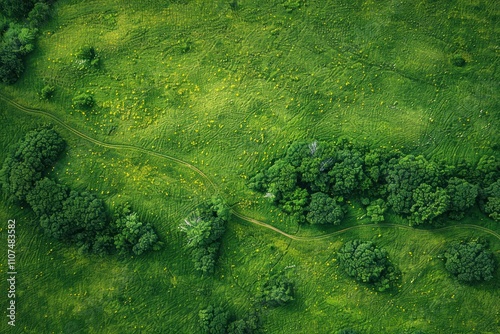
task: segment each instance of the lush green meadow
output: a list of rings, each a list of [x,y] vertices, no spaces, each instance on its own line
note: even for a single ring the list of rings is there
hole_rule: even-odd
[[[476,210],[462,221],[435,230],[416,229],[394,216],[386,220],[393,225],[371,226],[360,203],[353,202],[342,226],[322,228],[299,225],[246,185],[249,178],[283,155],[288,145],[296,139],[329,141],[343,136],[372,147],[390,147],[454,164],[463,159],[475,163],[483,155],[500,156],[500,98],[498,5],[484,1],[290,1],[239,0],[235,9],[223,0],[122,1],[118,0],[94,1],[60,0],[55,3],[50,21],[42,27],[35,51],[26,60],[26,72],[14,86],[0,86],[0,161],[4,161],[13,145],[30,130],[50,122],[68,143],[67,151],[49,175],[78,190],[90,190],[104,200],[111,212],[120,203],[129,202],[144,220],[152,223],[165,243],[163,250],[132,257],[90,256],[46,238],[29,210],[7,204],[5,193],[0,203],[0,222],[17,219],[17,326],[11,329],[3,315],[0,332],[25,333],[198,333],[198,312],[209,304],[224,305],[237,318],[257,310],[257,289],[272,272],[282,271],[296,283],[295,300],[284,307],[260,309],[263,331],[269,333],[333,333],[348,327],[363,333],[498,333],[500,329],[500,269],[489,283],[462,285],[447,274],[439,255],[449,242],[472,236],[487,239],[498,261],[500,256],[500,226]],[[233,216],[222,241],[221,254],[214,276],[204,277],[194,270],[179,224],[195,207],[217,193],[239,212],[290,234],[310,237],[298,241]],[[403,275],[395,290],[381,293],[356,282],[339,271],[335,253],[345,241],[356,238],[371,240],[385,248]],[[93,46],[100,58],[98,67],[82,68],[77,55],[83,46]],[[90,110],[73,109],[73,96],[86,92],[92,94],[96,103]],[[45,85],[55,86],[54,97],[46,102],[37,96]],[[6,255],[6,230],[2,222],[0,251]],[[21,107],[46,110],[54,119]],[[1,260],[0,273],[6,277],[6,260]],[[7,291],[7,283],[2,277],[0,290]],[[457,58],[465,60],[465,66],[457,66]],[[206,178],[187,165],[196,166]]]

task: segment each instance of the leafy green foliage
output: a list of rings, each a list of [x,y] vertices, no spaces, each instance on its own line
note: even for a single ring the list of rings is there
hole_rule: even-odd
[[[25,201],[27,195],[34,186],[35,182],[41,179],[47,169],[55,163],[57,158],[61,154],[65,147],[65,141],[52,129],[47,127],[43,127],[27,133],[14,152],[4,163],[3,168],[3,183],[5,191],[11,196],[20,201]]]
[[[483,211],[487,214],[493,219],[500,222],[500,179],[499,179],[493,183],[483,191],[484,202],[483,207]]]
[[[223,235],[225,231],[227,221],[229,217],[229,210],[222,200],[214,198],[210,204],[206,204],[197,210],[178,227],[186,234],[187,239],[186,246],[191,252],[196,269],[205,274],[210,274],[214,272],[217,255],[220,245],[220,239]]]
[[[418,225],[426,223],[431,223],[448,209],[450,198],[446,191],[439,187],[433,189],[430,185],[423,183],[414,190],[413,195],[413,204],[410,210],[411,214],[409,220],[411,225]]]
[[[39,94],[41,100],[48,100],[52,98],[53,97],[55,92],[55,87],[53,86],[47,85],[43,87]]]
[[[275,307],[284,305],[294,300],[294,285],[292,281],[288,279],[285,275],[281,274],[275,274],[270,277],[264,284],[262,288],[261,296],[262,302],[266,305]]]
[[[499,173],[500,165],[495,157],[482,157],[476,167],[466,163],[451,166],[427,160],[423,156],[405,155],[396,150],[370,149],[366,147],[357,147],[345,140],[338,140],[335,144],[314,141],[310,143],[298,141],[291,144],[284,157],[275,161],[267,170],[258,173],[249,181],[249,187],[263,193],[284,211],[300,222],[308,222],[312,224],[340,224],[346,210],[343,204],[346,199],[364,199],[364,205],[367,205],[367,216],[374,222],[384,222],[384,214],[389,210],[407,219],[411,225],[433,224],[447,217],[460,220],[473,205],[481,192],[481,207],[492,219],[499,219],[498,199],[493,182]]]
[[[446,270],[454,276],[461,282],[469,283],[481,281],[487,281],[492,279],[496,264],[493,253],[489,250],[483,242],[477,241],[473,241],[465,242],[464,241],[454,243],[445,251],[444,256],[445,266]]]
[[[200,310],[199,315],[198,313],[200,326],[202,333],[207,334],[225,334],[229,315],[227,311],[220,307],[214,307],[210,304],[206,309]]]
[[[33,7],[36,1],[37,0],[0,0],[0,12],[11,18],[17,19],[21,19],[25,17],[30,11]]]
[[[33,7],[33,9],[28,13],[27,20],[29,24],[30,27],[37,27],[39,26],[47,20],[49,16],[49,12],[50,8],[49,5],[43,2],[37,2]]]
[[[449,214],[451,218],[456,219],[461,219],[464,215],[465,211],[472,207],[475,203],[479,192],[479,187],[470,183],[463,179],[455,177],[451,177],[446,188],[447,193],[449,196]]]
[[[376,199],[370,203],[366,209],[367,215],[368,216],[370,217],[371,221],[375,223],[384,221],[384,214],[386,210],[386,205],[384,200],[382,199]]]
[[[392,287],[398,278],[399,273],[391,262],[389,261],[387,252],[384,249],[376,247],[374,243],[370,241],[353,240],[345,243],[338,252],[338,256],[340,267],[346,274],[360,282],[371,284],[380,291],[386,290]]]
[[[150,250],[159,250],[163,243],[159,239],[151,224],[141,222],[136,212],[131,212],[129,205],[126,205],[119,210],[118,209],[117,217],[115,224],[118,234],[114,235],[114,244],[117,250],[121,253],[132,253],[136,255],[140,255]]]
[[[390,168],[386,178],[388,194],[387,201],[394,211],[399,214],[409,214],[416,211],[415,208],[412,212],[412,207],[415,203],[415,199],[413,194],[418,187],[424,182],[433,189],[438,185],[442,173],[438,165],[428,161],[422,156],[417,156],[409,155],[401,158],[394,162]],[[429,190],[427,188],[423,190]]]
[[[315,193],[311,196],[311,202],[307,210],[308,212],[306,219],[310,224],[319,224],[321,225],[326,224],[339,225],[341,221],[344,216],[344,210],[334,199],[323,193],[319,192]]]
[[[78,109],[83,110],[90,109],[93,107],[95,102],[93,96],[89,93],[82,93],[73,97],[72,101],[74,109]]]
[[[45,2],[37,2],[30,0],[0,0],[0,12],[10,18],[9,21],[2,26],[2,35],[0,41],[0,82],[7,84],[12,84],[16,82],[24,71],[23,57],[34,50],[35,46],[35,42],[38,34],[38,27],[47,19],[49,7]],[[23,19],[27,19],[25,23],[21,23]]]
[[[76,56],[77,56],[76,62],[75,62],[78,69],[82,70],[87,69],[98,67],[100,59],[95,48],[92,46],[83,46],[78,52]]]

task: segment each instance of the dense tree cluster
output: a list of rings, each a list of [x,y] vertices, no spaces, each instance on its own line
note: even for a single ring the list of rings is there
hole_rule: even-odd
[[[294,217],[300,222],[307,222],[311,224],[340,224],[345,214],[347,200],[358,199],[366,206],[368,216],[375,222],[384,221],[384,213],[389,210],[407,219],[411,225],[431,224],[444,218],[459,219],[478,202],[485,213],[494,219],[499,219],[500,191],[500,162],[494,157],[483,157],[476,166],[465,163],[452,166],[428,160],[422,156],[406,155],[396,150],[372,149],[362,146],[356,146],[344,139],[334,143],[316,142],[295,142],[291,144],[284,157],[275,161],[268,169],[258,173],[250,180],[249,186],[254,189],[263,193],[284,211]]]
[[[487,247],[486,243],[475,240],[473,241],[468,241],[456,242],[450,245],[443,255],[446,270],[462,282],[468,283],[491,280],[496,266],[494,255]]]
[[[370,241],[353,240],[345,243],[338,252],[338,258],[341,269],[348,275],[360,282],[371,284],[380,291],[386,290],[392,287],[397,280],[399,273],[392,263],[389,261],[387,252],[383,249],[377,247],[374,243]]]
[[[7,84],[15,83],[19,78],[24,70],[23,57],[34,50],[34,46],[40,25],[47,19],[49,11],[49,1],[19,0],[0,0],[0,11],[4,16],[0,15],[0,81]]]
[[[196,210],[190,217],[185,219],[179,227],[186,235],[187,239],[186,245],[192,255],[195,268],[203,273],[210,274],[214,272],[215,264],[220,246],[220,240],[225,231],[227,221],[229,217],[229,209],[221,199],[213,199],[211,203],[205,204]]]
[[[106,253],[115,248],[122,253],[131,252],[138,255],[150,249],[157,249],[162,245],[150,224],[141,223],[136,213],[131,213],[128,207],[119,212],[116,222],[112,224],[106,213],[104,202],[91,193],[75,191],[47,177],[47,171],[51,169],[64,149],[66,143],[52,128],[44,127],[27,133],[10,156],[5,160],[2,170],[2,185],[5,192],[11,196],[12,200],[29,204],[46,234],[58,240],[74,245],[85,251],[102,254]]]
[[[53,166],[65,147],[65,142],[52,128],[44,127],[27,133],[11,156],[6,159],[3,166],[3,185],[6,193],[13,197],[20,202],[24,202],[26,197],[37,181],[41,179],[49,168]]]

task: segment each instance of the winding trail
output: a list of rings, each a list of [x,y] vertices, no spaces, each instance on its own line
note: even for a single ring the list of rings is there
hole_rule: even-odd
[[[169,160],[190,169],[203,178],[217,195],[221,193],[215,184],[207,175],[194,165],[169,155],[149,150],[144,148],[126,144],[119,144],[107,143],[93,138],[71,127],[52,114],[42,109],[26,107],[16,102],[0,92],[0,99],[21,111],[29,114],[43,116],[50,119],[75,135],[96,145],[107,148],[119,150],[127,150],[134,151]],[[350,227],[334,232],[322,235],[314,236],[298,236],[287,233],[273,226],[266,223],[247,216],[239,212],[233,207],[230,211],[235,217],[248,222],[271,230],[295,241],[313,241],[327,239],[331,237],[339,235],[352,230],[367,228],[398,228],[411,230],[417,233],[423,232],[427,233],[448,230],[466,228],[477,230],[491,235],[500,240],[500,234],[487,228],[481,226],[469,224],[464,224],[449,226],[431,230],[417,229],[409,226],[387,223],[358,225]]]

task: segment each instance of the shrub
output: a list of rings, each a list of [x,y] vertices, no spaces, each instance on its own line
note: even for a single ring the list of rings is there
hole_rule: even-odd
[[[81,93],[83,94],[76,95],[72,100],[73,104],[73,108],[82,110],[85,109],[91,109],[94,105],[95,101],[92,95],[88,93]]]
[[[55,91],[55,87],[53,86],[47,85],[43,87],[39,94],[40,98],[40,99],[47,100],[51,99],[54,95]]]

